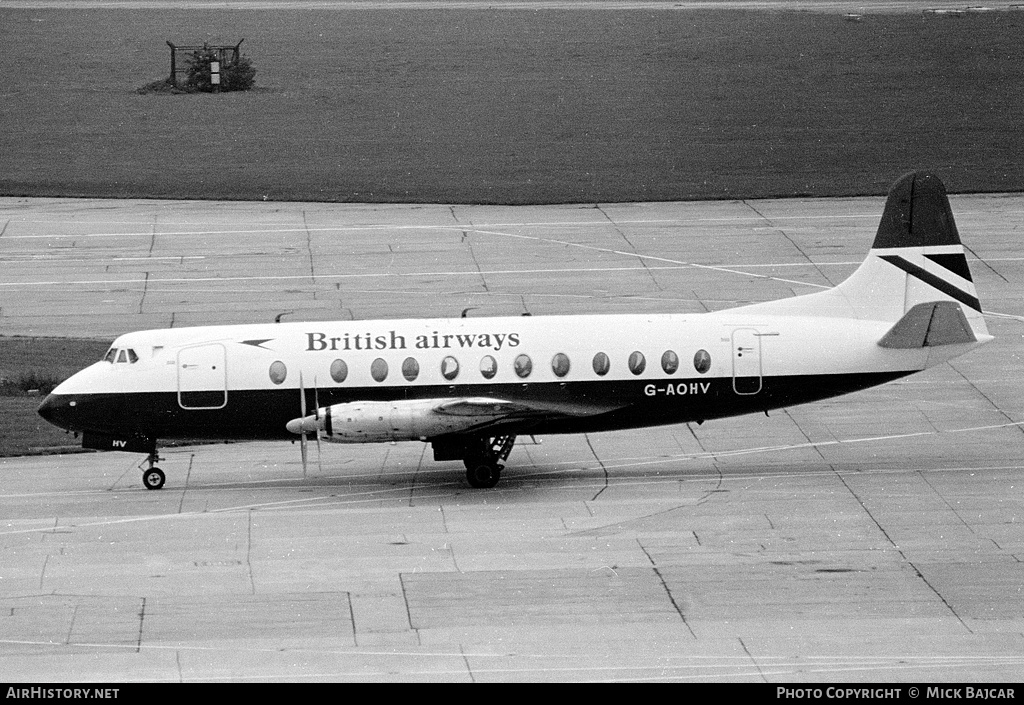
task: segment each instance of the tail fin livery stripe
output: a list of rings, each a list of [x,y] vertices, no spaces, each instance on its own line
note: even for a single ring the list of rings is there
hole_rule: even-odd
[[[965,255],[961,253],[955,254],[925,254],[924,256],[960,277],[968,281],[973,281]]]
[[[930,273],[918,266],[897,255],[881,255],[880,258],[892,264],[910,275],[915,277],[945,294],[981,313],[981,306],[978,298],[960,289],[946,281]]]

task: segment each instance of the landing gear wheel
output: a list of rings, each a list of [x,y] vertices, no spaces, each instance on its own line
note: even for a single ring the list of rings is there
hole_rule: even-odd
[[[467,469],[466,477],[469,484],[475,488],[492,488],[498,484],[503,466],[496,463],[484,460],[467,460],[465,462]]]
[[[150,449],[146,460],[139,464],[140,470],[143,465],[148,463],[148,467],[142,470],[143,474],[143,483],[146,488],[152,490],[156,490],[162,488],[165,482],[165,474],[155,464],[161,460],[157,452],[155,439],[150,439]]]
[[[143,482],[147,489],[154,490],[162,488],[165,482],[165,475],[159,468],[153,467],[143,471]]]

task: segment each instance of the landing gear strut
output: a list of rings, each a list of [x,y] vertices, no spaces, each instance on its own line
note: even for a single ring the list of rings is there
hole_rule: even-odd
[[[155,463],[161,460],[154,448],[144,462],[148,462],[149,467],[143,470],[143,484],[150,490],[156,490],[162,488],[165,482],[165,475],[162,470],[155,466]]]
[[[512,435],[482,439],[480,444],[470,449],[471,453],[463,459],[467,470],[466,476],[469,484],[475,488],[492,488],[499,483],[501,470],[505,467],[499,463],[506,459],[512,450],[516,437]]]

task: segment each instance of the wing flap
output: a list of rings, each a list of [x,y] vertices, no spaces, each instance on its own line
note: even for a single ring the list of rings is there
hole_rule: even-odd
[[[541,401],[511,401],[487,397],[469,397],[442,401],[433,407],[434,413],[456,416],[464,416],[506,418],[520,418],[538,416],[562,415],[573,416],[588,416],[606,412],[613,409],[571,402],[564,403]]]

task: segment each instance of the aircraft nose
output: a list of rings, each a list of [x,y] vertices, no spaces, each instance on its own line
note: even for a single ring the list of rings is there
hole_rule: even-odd
[[[64,429],[73,430],[71,425],[72,419],[73,409],[75,402],[64,396],[51,393],[46,397],[38,408],[37,413],[45,420],[54,425]]]

